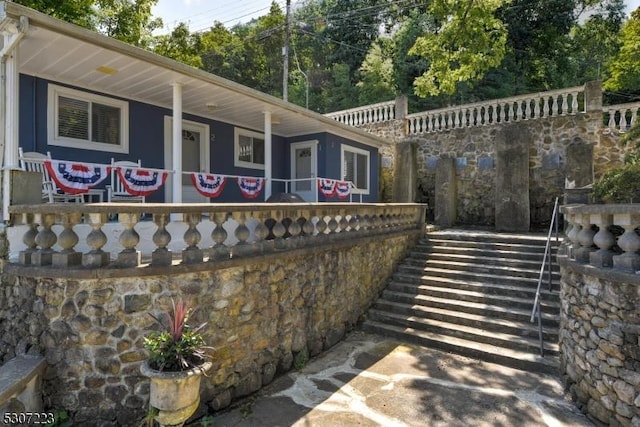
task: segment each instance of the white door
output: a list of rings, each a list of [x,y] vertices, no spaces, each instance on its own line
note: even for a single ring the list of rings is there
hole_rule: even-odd
[[[307,202],[315,202],[317,198],[317,183],[315,179],[317,176],[317,141],[308,141],[291,144],[291,174],[292,182],[290,191],[299,195]]]
[[[190,173],[193,172],[210,172],[209,167],[209,126],[200,123],[183,120],[182,127],[182,176],[181,180],[182,184],[182,201],[186,203],[194,202],[199,203],[208,202],[209,199],[199,194],[192,183]],[[172,161],[172,150],[166,147],[171,147],[172,125],[172,118],[168,117],[165,123],[165,154],[167,167],[171,169]],[[170,185],[167,186],[168,195],[172,194],[170,189]],[[169,184],[170,179],[166,182]],[[170,196],[167,200],[171,200]]]

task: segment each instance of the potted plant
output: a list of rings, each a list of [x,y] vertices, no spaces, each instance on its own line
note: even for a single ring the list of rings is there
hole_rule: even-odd
[[[182,299],[175,302],[172,298],[172,310],[164,312],[162,316],[151,315],[161,327],[161,331],[153,332],[144,338],[144,346],[149,352],[149,358],[142,363],[141,370],[142,374],[150,378],[150,402],[151,412],[156,420],[162,425],[181,425],[198,409],[200,398],[200,384],[201,376],[211,368],[212,364],[207,352],[210,348],[206,346],[203,338],[200,332],[206,323],[194,328],[187,324],[192,311]]]

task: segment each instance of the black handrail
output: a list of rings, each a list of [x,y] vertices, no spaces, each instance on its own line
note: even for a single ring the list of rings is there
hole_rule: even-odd
[[[544,346],[541,311],[540,296],[540,292],[545,268],[548,264],[548,278],[549,292],[552,292],[552,280],[551,257],[551,235],[555,226],[555,231],[556,243],[558,240],[558,206],[559,200],[556,196],[552,216],[545,247],[545,251],[540,271],[534,303],[530,321],[533,323],[537,314],[540,346],[540,355],[544,358]]]

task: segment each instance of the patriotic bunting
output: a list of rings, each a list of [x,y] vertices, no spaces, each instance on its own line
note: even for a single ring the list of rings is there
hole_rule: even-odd
[[[238,177],[237,180],[240,190],[243,196],[248,199],[253,199],[257,197],[260,193],[263,187],[264,183],[264,178],[250,177]]]
[[[106,165],[92,164],[88,164],[58,160],[45,160],[44,164],[50,175],[60,189],[69,194],[80,194],[87,193],[90,189],[104,180],[110,173],[111,167]]]
[[[334,196],[336,191],[336,180],[328,179],[318,179],[318,186],[320,191],[325,197],[329,198]]]
[[[226,178],[222,175],[198,173],[194,172],[191,175],[191,179],[194,186],[199,193],[205,197],[214,198],[219,196],[222,192],[226,182]]]
[[[166,171],[149,170],[140,168],[126,168],[118,167],[117,170],[118,175],[127,193],[137,196],[148,196],[160,188],[166,181],[168,174]]]
[[[350,195],[351,191],[351,183],[346,181],[337,181],[336,183],[335,192],[338,198],[340,199],[344,199],[348,197]]]

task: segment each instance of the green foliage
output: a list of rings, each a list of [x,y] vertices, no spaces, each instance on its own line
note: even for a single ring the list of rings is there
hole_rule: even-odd
[[[95,13],[93,6],[95,0],[13,0],[15,3],[20,4],[39,11],[56,18],[90,29],[95,29],[94,19]]]
[[[163,26],[160,18],[152,20],[151,9],[159,0],[96,0],[96,26],[99,31],[104,34],[135,46],[143,47],[147,48],[152,41],[152,31]]]
[[[155,38],[152,49],[157,54],[179,61],[197,68],[201,68],[203,64],[201,54],[201,42],[200,35],[196,33],[190,33],[185,23],[181,23],[173,29],[170,35],[162,35]]]
[[[296,370],[300,370],[306,366],[306,365],[309,360],[309,355],[308,350],[305,346],[302,350],[294,355],[293,365]]]
[[[360,105],[366,105],[386,100],[394,99],[396,94],[393,83],[393,64],[391,58],[383,56],[383,51],[381,45],[376,43],[372,47],[360,68],[360,80],[357,84],[359,91],[359,96],[358,100]]]
[[[205,341],[200,332],[205,323],[195,328],[190,327],[188,322],[191,311],[181,299],[176,303],[172,299],[172,311],[163,313],[162,319],[151,315],[165,330],[158,332],[153,332],[144,338],[144,346],[150,352],[149,365],[154,369],[161,371],[181,371],[190,369],[201,364],[207,357]]]
[[[603,177],[594,184],[594,197],[607,203],[625,203],[640,202],[640,164],[628,164],[620,168],[611,169],[604,174]]]
[[[478,81],[485,72],[499,65],[504,57],[506,46],[507,30],[503,22],[496,18],[496,10],[511,0],[493,0],[461,2],[453,0],[433,0],[428,10],[438,25],[438,29],[417,39],[415,44],[408,53],[424,57],[429,61],[428,70],[414,81],[415,92],[420,96],[431,96],[443,93],[453,95],[459,82]]]
[[[56,411],[55,410],[53,418],[54,422],[45,424],[48,427],[71,427],[74,425],[71,421],[68,413],[64,410]]]
[[[611,62],[609,67],[611,77],[604,84],[604,89],[612,91],[627,90],[638,91],[640,88],[640,7],[631,13],[631,19],[624,26],[621,32],[620,37],[621,47],[618,53]]]

